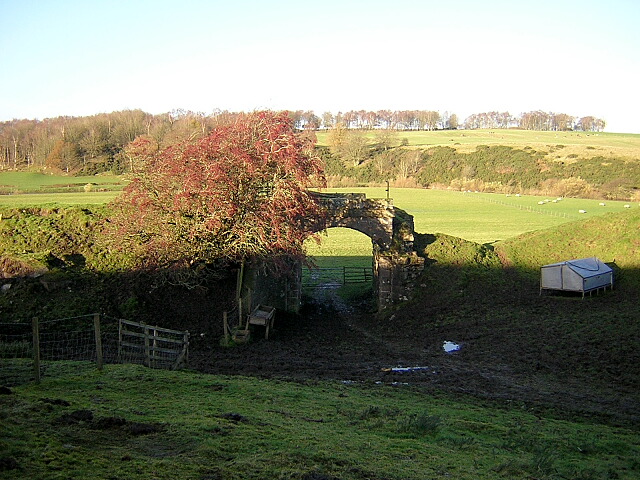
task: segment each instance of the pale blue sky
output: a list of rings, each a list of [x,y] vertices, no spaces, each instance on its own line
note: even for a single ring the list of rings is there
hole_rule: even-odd
[[[0,0],[0,120],[88,115],[130,108],[157,114],[179,108],[210,113],[215,109],[250,110],[265,108],[314,110],[319,116],[323,111],[423,109],[454,112],[463,120],[468,114],[496,110],[517,114],[536,109],[579,116],[592,115],[607,120],[607,131],[640,133],[640,33],[640,3],[636,0],[583,1],[563,0],[512,1],[484,0],[290,1],[120,0]]]

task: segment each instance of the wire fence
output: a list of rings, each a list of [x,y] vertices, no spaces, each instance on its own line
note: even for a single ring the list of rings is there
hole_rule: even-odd
[[[189,332],[177,332],[178,336],[165,329],[97,314],[49,320],[34,319],[31,325],[20,323],[0,323],[0,385],[10,386],[34,381],[38,382],[42,376],[46,375],[50,362],[63,361],[94,361],[99,369],[105,363],[138,363],[160,368],[176,368],[186,362]],[[135,335],[137,342],[132,342],[129,336],[127,346],[123,348],[122,323],[127,321],[129,332],[137,325],[141,333]],[[166,348],[165,340],[168,335],[183,338],[179,351],[174,355],[171,349]]]
[[[555,210],[548,208],[543,208],[526,204],[510,202],[496,198],[492,198],[485,195],[468,195],[467,198],[470,198],[488,203],[514,208],[524,211],[545,215],[556,217],[572,219],[578,217],[577,215]],[[538,201],[538,205],[545,205],[549,203],[555,204],[562,200],[555,199],[555,200]]]

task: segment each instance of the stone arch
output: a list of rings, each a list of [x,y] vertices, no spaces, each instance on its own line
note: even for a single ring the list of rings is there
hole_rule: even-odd
[[[329,228],[338,227],[350,228],[360,232],[370,237],[373,243],[383,248],[390,248],[393,236],[393,221],[395,214],[393,203],[391,199],[367,199],[365,194],[350,193],[346,194],[328,194],[314,193],[313,195],[321,206],[324,214],[323,218],[316,221],[312,226],[311,230],[315,232]]]
[[[414,280],[424,267],[424,259],[418,256],[413,247],[414,233],[413,217],[402,210],[395,208],[391,199],[368,199],[365,194],[350,193],[346,194],[327,194],[313,193],[324,211],[324,217],[313,224],[312,231],[318,231],[335,227],[351,228],[368,236],[372,241],[374,276],[374,288],[379,311],[392,304],[408,298]]]
[[[382,310],[396,303],[408,299],[416,279],[424,268],[424,258],[418,256],[413,246],[414,236],[413,217],[399,208],[394,207],[391,199],[367,199],[365,194],[352,193],[344,194],[327,194],[313,193],[325,213],[317,218],[307,219],[309,232],[316,232],[335,227],[351,228],[368,236],[372,241],[374,288],[378,310]],[[255,268],[250,276],[250,287],[254,293],[253,298],[254,303],[259,298],[261,302],[288,311],[298,311],[301,299],[302,265],[298,263],[294,274],[286,278],[277,280],[263,274]]]

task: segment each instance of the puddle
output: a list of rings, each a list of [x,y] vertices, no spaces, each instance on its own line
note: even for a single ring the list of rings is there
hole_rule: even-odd
[[[383,371],[390,372],[395,372],[397,373],[422,371],[433,370],[432,367],[424,366],[418,366],[414,367],[399,367],[387,368],[383,369]]]
[[[454,342],[449,341],[445,341],[443,344],[443,348],[446,353],[451,353],[459,351],[461,347],[460,345]]]

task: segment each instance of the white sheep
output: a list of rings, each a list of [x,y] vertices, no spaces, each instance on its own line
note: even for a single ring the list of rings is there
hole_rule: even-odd
[[[583,209],[579,210],[580,215],[581,214],[585,214],[586,212],[586,210],[581,210]]]

